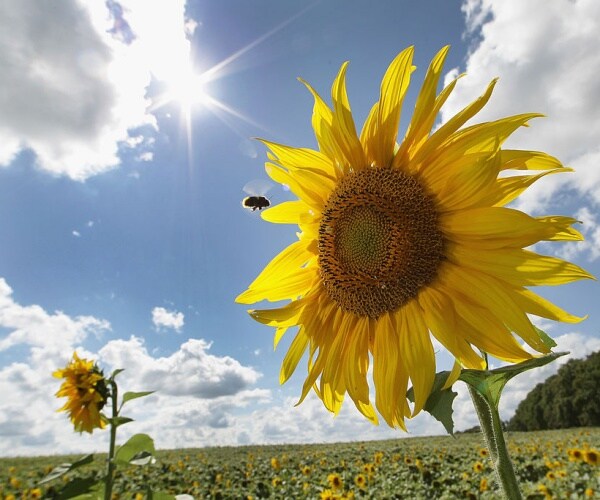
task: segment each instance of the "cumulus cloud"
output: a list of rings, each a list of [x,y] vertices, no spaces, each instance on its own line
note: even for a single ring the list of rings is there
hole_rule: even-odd
[[[485,120],[531,111],[544,113],[547,117],[533,120],[530,129],[523,129],[515,134],[507,144],[517,148],[543,150],[558,157],[562,162],[576,169],[576,174],[551,176],[540,182],[520,198],[520,206],[529,210],[540,210],[568,187],[590,196],[596,203],[600,203],[600,174],[597,167],[600,156],[600,108],[596,104],[600,89],[600,82],[596,74],[600,61],[598,46],[598,33],[600,29],[600,3],[595,0],[557,0],[553,2],[509,0],[498,2],[490,0],[467,0],[463,4],[467,22],[467,37],[472,43],[464,67],[456,68],[447,75],[448,80],[464,69],[468,75],[459,82],[443,110],[442,119],[446,120],[483,91],[490,80],[498,76],[500,80],[490,101],[478,117]]]
[[[131,135],[138,138],[140,128],[150,135],[157,126],[154,117],[149,113],[145,93],[152,75],[164,78],[174,64],[181,64],[189,56],[189,46],[184,27],[184,0],[165,0],[141,4],[135,0],[103,2],[64,1],[57,4],[24,0],[14,4],[4,2],[0,4],[0,65],[2,69],[0,100],[0,165],[10,165],[21,150],[28,149],[35,153],[37,167],[55,175],[64,175],[79,181],[119,166],[119,146],[131,147]],[[151,159],[151,155],[140,153],[140,161]],[[134,146],[143,147],[148,143],[141,141]]]
[[[218,357],[207,353],[212,345],[201,339],[191,339],[181,345],[178,351],[167,357],[155,358],[150,355],[145,347],[142,338],[132,337],[128,340],[113,340],[106,344],[99,352],[101,359],[115,368],[126,367],[133,381],[150,390],[154,390],[166,395],[177,396],[189,396],[207,399],[213,399],[223,396],[230,396],[247,389],[258,381],[260,374],[252,368],[243,366],[236,360],[228,356]]]
[[[0,278],[0,327],[6,328],[10,332],[0,340],[0,352],[18,345],[29,345],[39,357],[36,362],[47,360],[63,362],[65,354],[70,357],[74,345],[81,344],[90,334],[100,336],[110,329],[110,322],[90,316],[78,316],[73,318],[60,311],[56,311],[51,314],[38,305],[23,306],[15,302],[12,296],[13,291],[4,278]]]
[[[155,307],[152,311],[152,320],[155,327],[158,330],[162,328],[171,328],[179,332],[184,324],[184,314],[176,311],[170,311],[162,307]]]
[[[50,374],[65,365],[75,350],[83,357],[96,360],[106,374],[117,368],[126,368],[119,376],[119,384],[123,391],[156,390],[156,394],[129,404],[125,413],[135,419],[135,423],[120,429],[119,438],[125,440],[133,433],[146,432],[156,438],[157,446],[165,448],[236,443],[238,428],[243,422],[238,415],[243,408],[270,403],[270,391],[255,387],[261,375],[256,369],[243,365],[231,357],[210,355],[211,344],[201,339],[189,339],[169,355],[160,357],[151,356],[141,338],[111,339],[96,351],[88,346],[96,344],[111,328],[108,321],[90,316],[72,317],[60,311],[50,313],[38,305],[21,305],[14,300],[12,288],[0,277],[0,353],[8,353],[0,367],[0,436],[4,444],[3,451],[15,455],[35,455],[55,453],[59,450],[65,453],[105,451],[107,438],[102,432],[80,435],[75,433],[65,414],[55,412],[64,403],[53,397],[61,383]],[[20,350],[18,360],[10,356],[11,348]]]

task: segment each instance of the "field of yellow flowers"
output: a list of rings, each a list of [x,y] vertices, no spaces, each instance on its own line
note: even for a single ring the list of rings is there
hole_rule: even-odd
[[[479,434],[461,434],[457,438],[445,437],[409,438],[384,441],[313,445],[256,446],[169,450],[158,451],[155,463],[142,467],[132,466],[119,475],[115,483],[113,498],[144,499],[146,487],[176,495],[189,495],[194,498],[236,499],[287,498],[344,499],[356,498],[391,499],[498,498],[493,472]],[[510,451],[525,498],[600,498],[600,473],[599,460],[600,428],[577,429],[509,434]],[[0,458],[0,499],[54,498],[61,481],[67,481],[76,476],[84,478],[99,475],[102,459],[52,482],[40,486],[39,482],[57,463],[73,461],[79,457]]]

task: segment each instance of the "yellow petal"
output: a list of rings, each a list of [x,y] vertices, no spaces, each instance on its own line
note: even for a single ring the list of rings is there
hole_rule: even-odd
[[[334,133],[341,151],[343,151],[343,162],[346,167],[351,167],[356,170],[366,167],[366,163],[364,153],[362,147],[358,138],[347,95],[345,81],[345,75],[348,64],[346,61],[341,67],[332,87],[333,115]]]
[[[464,366],[471,369],[484,369],[485,365],[485,361],[474,351],[465,339],[464,334],[458,326],[456,312],[452,302],[447,296],[430,286],[431,287],[424,287],[419,294],[418,301],[423,311],[426,323],[431,332],[444,347]]]
[[[427,327],[423,318],[423,313],[416,301],[411,301],[402,307],[402,324],[400,332],[400,347],[406,367],[413,385],[415,401],[412,416],[417,415],[423,408],[431,391],[435,376],[435,355]]]
[[[280,328],[296,326],[302,313],[304,308],[310,305],[310,304],[315,298],[311,296],[295,300],[284,306],[279,308],[259,310],[249,310],[248,312],[254,320],[266,325]]]
[[[536,151],[512,150],[505,149],[501,151],[501,160],[502,170],[508,169],[517,170],[553,170],[563,167],[562,163],[554,157],[545,153]]]
[[[311,259],[315,258],[315,254],[309,251],[312,242],[309,240],[302,239],[293,243],[287,247],[270,261],[269,263],[251,284],[249,285],[248,290],[239,295],[235,301],[239,303],[252,303],[257,301],[249,299],[249,291],[265,289],[269,287],[272,280],[277,280],[294,273],[299,269],[307,264]]]
[[[588,317],[586,316],[580,317],[572,315],[561,308],[555,305],[531,291],[527,289],[522,288],[514,290],[514,300],[525,312],[556,321],[568,323],[579,323]]]
[[[300,328],[289,348],[285,356],[281,366],[279,380],[280,384],[285,383],[294,372],[307,347],[309,340],[308,336],[305,333],[304,328]]]
[[[450,284],[446,284],[440,287],[444,294],[452,300],[456,313],[456,327],[460,334],[466,341],[498,359],[513,363],[521,362],[532,358],[532,355],[523,349],[500,319],[487,309],[476,304],[457,290]]]
[[[594,279],[593,276],[577,265],[557,258],[541,255],[522,249],[489,249],[484,252],[467,246],[455,245],[450,245],[447,250],[447,254],[452,261],[461,267],[470,268],[499,278],[508,283],[519,286],[554,285],[559,285],[582,279]]]
[[[551,235],[546,239],[549,241],[581,241],[584,239],[582,234],[570,225],[580,222],[573,218],[562,216],[543,216],[541,217],[535,217],[535,220],[546,225],[549,234]]]
[[[369,387],[367,381],[367,374],[369,366],[369,348],[368,348],[370,332],[370,320],[364,317],[359,319],[355,332],[349,337],[346,356],[348,361],[346,364],[345,383],[348,393],[358,409],[367,419],[376,424],[377,422],[377,416],[369,400]]]
[[[343,153],[338,146],[333,125],[333,114],[331,110],[309,83],[300,78],[299,79],[307,88],[313,96],[314,100],[314,104],[312,120],[312,124],[320,150],[323,153],[331,159],[336,169],[343,171],[344,166],[338,163],[343,157]]]
[[[262,142],[273,152],[282,166],[289,170],[306,169],[312,170],[316,169],[332,179],[336,178],[338,173],[333,163],[329,157],[320,152],[305,148],[296,148],[276,143],[262,139],[258,139]]]
[[[261,217],[266,221],[273,223],[295,224],[299,224],[301,220],[306,223],[308,219],[315,217],[315,211],[302,200],[297,200],[295,201],[287,201],[274,206],[262,212]]]
[[[269,280],[263,280],[258,284],[250,288],[236,299],[239,303],[253,303],[263,300],[267,300],[273,302],[290,299],[293,300],[305,295],[318,283],[319,275],[317,266],[307,266],[288,273],[284,276],[274,277]]]
[[[394,323],[390,317],[390,313],[386,313],[379,318],[376,323],[376,329],[373,340],[373,379],[376,390],[376,406],[379,412],[391,427],[399,427],[405,430],[404,415],[409,412],[406,398],[406,393],[408,382],[408,373],[401,359],[399,334]]]
[[[346,391],[345,378],[346,363],[348,362],[345,352],[348,342],[347,337],[353,334],[356,328],[356,317],[340,310],[338,313],[341,319],[339,329],[334,330],[335,334],[334,338],[330,345],[324,347],[328,349],[328,360],[324,367],[320,382],[321,386],[320,388],[324,405],[331,411],[335,413],[339,410]]]
[[[445,46],[439,51],[431,62],[422,86],[416,101],[414,111],[407,132],[398,152],[394,159],[394,166],[398,166],[408,160],[412,149],[417,149],[423,141],[427,138],[429,134],[442,103],[435,100],[439,79],[442,73],[443,65],[450,46]],[[447,90],[443,97],[450,94]]]
[[[427,156],[420,151],[418,155],[419,161],[424,163],[422,171],[430,172],[430,176],[436,176],[452,167],[466,155],[480,153],[492,153],[497,152],[506,139],[520,127],[526,126],[529,120],[543,115],[533,113],[529,113],[506,117],[495,121],[478,124],[460,130],[445,138],[434,150],[430,150],[430,142],[434,141],[436,135],[439,131],[433,134],[422,149],[429,149]]]
[[[576,220],[569,218],[556,216],[534,218],[520,211],[503,207],[489,207],[485,208],[476,208],[441,214],[440,219],[440,225],[447,238],[454,241],[470,245],[477,248],[525,247],[542,240],[565,239],[575,239],[582,237],[578,232],[568,226]]]
[[[514,200],[535,182],[545,176],[556,173],[571,172],[571,168],[559,168],[561,169],[548,170],[536,175],[515,176],[500,178],[496,180],[496,189],[487,194],[486,197],[482,198],[481,203],[490,206],[505,206]]]
[[[442,388],[442,390],[448,389],[457,381],[460,376],[462,370],[461,365],[458,361],[454,361],[453,367],[446,380]]]
[[[370,114],[361,134],[361,140],[367,154],[367,158],[369,162],[381,167],[386,167],[390,166],[393,158],[399,124],[402,105],[410,80],[410,75],[414,69],[412,63],[414,48],[409,47],[396,56],[388,68],[382,80],[380,91],[380,98],[376,109]]]
[[[511,287],[499,280],[474,270],[468,270],[448,263],[445,267],[447,271],[447,278],[453,287],[472,302],[489,311],[502,321],[507,327],[521,337],[526,343],[539,352],[545,353],[549,352],[549,348],[545,345],[524,311],[518,305],[514,298],[515,294]]]
[[[414,162],[419,163],[430,154],[438,150],[440,145],[444,142],[465,123],[482,109],[488,101],[498,79],[494,79],[488,86],[484,94],[470,104],[449,120],[430,136],[413,159]]]
[[[322,192],[320,188],[315,192],[300,183],[291,173],[280,167],[271,163],[265,163],[265,172],[276,182],[288,186],[293,193],[313,208],[320,212],[323,209],[328,193]]]
[[[495,153],[491,155],[487,154],[482,155],[478,160],[472,162],[459,170],[455,172],[449,173],[443,186],[437,195],[438,205],[442,210],[457,210],[480,206],[488,193],[495,190],[496,186],[496,179],[499,171],[497,157]]]

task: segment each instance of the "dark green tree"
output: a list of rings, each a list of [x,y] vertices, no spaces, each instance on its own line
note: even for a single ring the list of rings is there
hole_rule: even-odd
[[[590,426],[600,426],[600,350],[583,359],[577,359],[571,360],[561,367],[557,373],[536,386],[519,405],[514,415],[508,424],[508,430],[525,431]]]

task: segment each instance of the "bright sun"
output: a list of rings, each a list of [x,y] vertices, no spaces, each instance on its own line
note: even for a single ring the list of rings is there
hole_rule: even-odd
[[[196,105],[207,104],[208,98],[204,86],[204,79],[202,75],[194,72],[188,68],[168,80],[165,98],[166,102],[174,101],[179,103],[182,108],[188,110]]]

